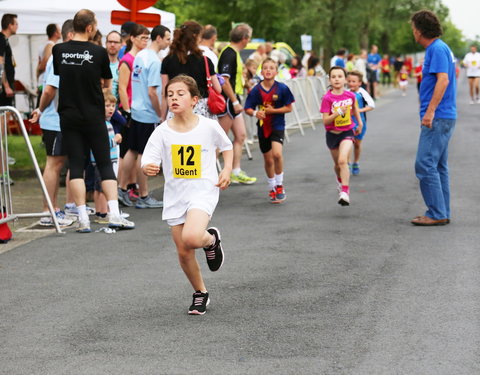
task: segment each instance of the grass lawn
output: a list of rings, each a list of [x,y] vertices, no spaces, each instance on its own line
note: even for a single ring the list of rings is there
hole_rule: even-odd
[[[16,162],[15,164],[10,166],[10,169],[12,176],[22,177],[23,176],[34,176],[34,166],[29,154],[25,140],[23,136],[9,135],[8,138],[8,150],[11,157],[15,158]],[[29,137],[40,168],[43,170],[46,160],[46,155],[44,146],[40,135],[32,135]]]

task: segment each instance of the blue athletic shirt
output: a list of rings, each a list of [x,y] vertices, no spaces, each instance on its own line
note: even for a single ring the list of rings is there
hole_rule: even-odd
[[[369,107],[375,108],[375,103],[368,92],[364,89],[361,86],[358,91],[353,93],[355,93],[359,109],[365,108],[367,106],[371,106]],[[366,112],[360,112],[361,120],[362,118],[363,127],[366,127],[367,123],[367,121]],[[357,128],[358,124],[357,119],[354,115],[352,118]]]
[[[432,97],[437,80],[436,73],[448,73],[449,84],[442,99],[435,112],[435,118],[446,119],[457,119],[456,102],[456,85],[455,58],[453,53],[447,45],[441,39],[437,39],[429,45],[426,50],[422,74],[422,81],[420,87],[420,118],[422,119],[427,109]]]
[[[335,61],[335,66],[337,66],[345,68],[346,66],[345,61],[344,59],[339,57]]]
[[[161,64],[157,54],[151,49],[147,48],[139,52],[136,56],[133,65],[131,80],[132,86],[131,118],[136,121],[151,124],[160,122],[160,118],[155,111],[152,105],[148,92],[148,87],[156,87],[158,97],[161,99],[161,75],[160,77]]]
[[[376,54],[369,53],[367,57],[367,63],[369,64],[378,65],[382,58],[381,57],[378,53]],[[379,69],[377,67],[377,69],[375,71]]]
[[[112,93],[117,99],[119,98],[118,93],[118,84],[119,74],[118,69],[119,65],[119,61],[112,63],[111,61],[110,64],[110,68],[112,75]]]
[[[117,144],[114,139],[115,135],[115,132],[113,127],[110,121],[106,120],[105,122],[108,133],[109,138],[110,158],[111,161],[118,161],[119,156],[118,149],[119,149]],[[90,152],[90,159],[92,163],[95,163],[95,159],[91,150]]]
[[[123,45],[119,51],[118,56],[118,60],[120,61],[125,54],[126,52],[126,45],[124,45],[124,47]]]
[[[56,107],[56,96],[44,110],[40,118],[40,125],[41,129],[53,131],[61,131],[60,126],[60,119]],[[48,85],[52,86],[58,89],[59,85],[59,76],[55,75],[53,71],[53,58],[51,55],[47,62],[43,83],[44,89]]]
[[[245,109],[254,109],[258,106],[262,111],[266,105],[270,104],[275,108],[280,108],[290,104],[295,101],[294,97],[289,88],[285,84],[275,81],[272,87],[268,91],[264,89],[260,83],[253,87],[253,88],[246,98]],[[267,115],[263,121],[258,121],[258,125],[263,128],[264,137],[268,138],[271,134],[271,130],[279,130],[281,131],[285,129],[285,114],[276,114],[274,115]]]

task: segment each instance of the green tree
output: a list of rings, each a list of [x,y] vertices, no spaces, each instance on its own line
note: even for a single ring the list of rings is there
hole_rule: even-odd
[[[245,22],[251,25],[254,30],[253,37],[287,42],[297,51],[301,51],[300,38],[302,34],[312,34],[315,50],[323,48],[326,63],[336,50],[343,47],[353,52],[359,52],[360,48],[367,48],[372,44],[377,44],[382,53],[409,53],[423,50],[414,40],[409,22],[412,13],[421,9],[431,9],[439,16],[445,31],[444,38],[456,53],[465,48],[465,43],[460,32],[448,17],[449,9],[439,0],[318,0],[305,0],[301,1],[289,0],[231,0],[227,1],[207,0],[200,1],[186,0],[158,0],[156,7],[175,13],[178,25],[186,20],[193,19],[203,24],[211,24],[217,27],[220,40],[228,40],[232,22]]]

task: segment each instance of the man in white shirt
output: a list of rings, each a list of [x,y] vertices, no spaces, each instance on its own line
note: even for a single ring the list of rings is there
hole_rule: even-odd
[[[361,87],[366,88],[368,83],[367,72],[366,65],[367,67],[367,51],[364,49],[362,49],[360,54],[358,58],[355,61],[355,70],[360,71],[358,72],[362,73],[363,79],[363,83]]]
[[[480,54],[477,50],[477,46],[472,45],[469,53],[464,57],[463,64],[467,70],[467,75],[469,83],[470,93],[470,104],[476,103],[480,104],[479,86],[480,78]]]
[[[52,53],[52,49],[53,47],[61,37],[60,27],[56,24],[52,23],[47,26],[46,32],[48,39],[43,45],[41,45],[38,51],[37,81],[38,85],[38,105],[40,99],[43,88],[44,77],[44,73],[46,69],[46,65],[48,60]]]
[[[214,51],[214,46],[217,39],[217,31],[215,27],[211,25],[206,25],[204,29],[201,42],[200,41],[199,47],[202,51],[204,56],[208,57],[212,62],[216,70],[218,63],[218,58]]]

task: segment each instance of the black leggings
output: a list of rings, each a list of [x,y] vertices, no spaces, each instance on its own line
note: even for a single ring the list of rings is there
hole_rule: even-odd
[[[90,158],[90,150],[92,151],[102,180],[116,180],[110,157],[110,149],[108,132],[105,123],[96,127],[90,126],[86,127],[74,126],[61,126],[62,137],[68,157],[70,172],[70,179],[84,178],[84,171],[87,159]]]

